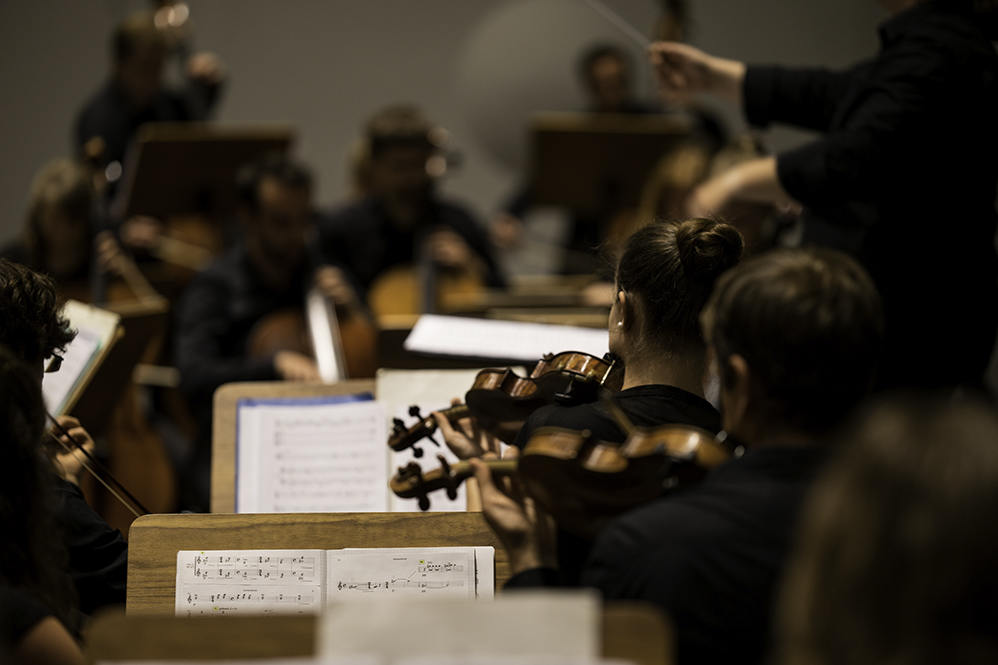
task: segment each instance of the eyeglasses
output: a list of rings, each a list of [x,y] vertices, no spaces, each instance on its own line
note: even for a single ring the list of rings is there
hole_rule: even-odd
[[[64,358],[57,354],[53,354],[47,365],[45,369],[45,373],[53,373],[58,372],[62,365]]]

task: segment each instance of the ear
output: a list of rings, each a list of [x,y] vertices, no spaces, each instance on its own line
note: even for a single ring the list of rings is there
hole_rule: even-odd
[[[722,416],[724,429],[730,433],[746,437],[745,431],[751,409],[752,397],[751,393],[752,375],[751,369],[744,357],[739,354],[732,354],[723,360],[719,369],[721,376],[721,391],[723,410]]]
[[[615,296],[616,312],[616,320],[615,325],[622,330],[630,328],[633,322],[633,314],[631,304],[631,299],[623,289],[618,289]]]

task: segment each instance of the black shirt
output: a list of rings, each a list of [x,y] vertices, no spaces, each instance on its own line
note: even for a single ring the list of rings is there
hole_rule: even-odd
[[[778,179],[787,192],[806,207],[805,241],[853,252],[869,270],[884,298],[888,329],[887,359],[882,371],[897,378],[893,383],[933,385],[972,381],[986,366],[998,324],[998,265],[994,245],[996,225],[995,203],[998,155],[998,60],[993,47],[970,16],[925,2],[888,20],[880,29],[881,48],[877,56],[844,71],[753,66],[748,68],[743,89],[747,120],[758,127],[777,121],[825,132],[825,137],[777,155]]]
[[[623,390],[614,395],[614,400],[635,426],[648,427],[672,423],[692,425],[715,433],[721,430],[720,416],[716,409],[703,398],[676,387],[667,385],[642,385]],[[626,435],[603,405],[596,402],[572,406],[548,405],[537,410],[526,420],[513,444],[522,449],[527,443],[531,434],[539,427],[550,426],[579,430],[590,430],[596,440],[611,442],[624,442]]]
[[[13,655],[29,632],[33,629],[44,619],[54,615],[45,605],[23,590],[0,586],[0,662],[9,662],[13,660]]]
[[[442,227],[452,230],[464,240],[486,267],[485,284],[491,287],[503,287],[505,281],[494,258],[490,240],[483,229],[467,210],[460,206],[434,197],[430,200],[421,219],[409,229],[399,229],[378,199],[369,198],[334,211],[319,223],[324,253],[358,279],[362,287],[367,291],[378,277],[393,266],[415,263],[417,245],[422,235]]]
[[[678,663],[762,663],[767,653],[774,596],[788,555],[798,512],[808,488],[827,452],[820,447],[771,448],[756,449],[713,470],[702,484],[649,504],[615,519],[600,534],[582,573],[582,584],[600,590],[605,598],[641,600],[657,604],[671,617],[677,630]],[[507,583],[507,588],[557,584],[556,571],[536,569],[522,572]]]
[[[69,573],[78,595],[80,612],[89,615],[102,607],[124,604],[126,599],[127,563],[127,544],[118,530],[110,527],[90,506],[77,486],[57,476],[55,483],[55,488],[58,500],[56,518],[63,531],[68,557]]]
[[[219,87],[193,82],[180,91],[162,90],[143,108],[135,108],[125,94],[112,79],[106,83],[77,114],[74,132],[74,152],[79,153],[86,142],[95,137],[101,137],[105,144],[103,163],[114,161],[122,162],[132,139],[141,125],[148,123],[177,122],[189,122],[205,120],[218,97]]]

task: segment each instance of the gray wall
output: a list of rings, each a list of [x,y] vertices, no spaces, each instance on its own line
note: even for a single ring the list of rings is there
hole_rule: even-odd
[[[578,0],[190,0],[198,47],[219,52],[232,76],[217,118],[226,123],[291,123],[299,129],[298,154],[317,170],[319,202],[331,205],[346,192],[345,152],[366,115],[383,104],[405,100],[421,104],[434,119],[450,129],[465,161],[460,171],[448,179],[445,188],[487,215],[513,186],[522,163],[523,121],[532,109],[578,107],[583,101],[572,72],[573,57],[584,44],[596,39],[625,40]],[[106,73],[106,37],[116,20],[146,3],[126,0],[6,0],[0,4],[0,43],[3,49],[0,83],[5,98],[0,144],[0,240],[15,234],[22,221],[27,187],[34,172],[49,159],[68,152],[70,129],[76,110],[101,83]],[[697,29],[693,42],[720,54],[757,60],[840,66],[872,52],[876,46],[875,25],[883,17],[874,0],[692,0]],[[644,31],[657,13],[654,0],[610,0],[609,4]],[[777,134],[777,146],[800,140],[796,134]],[[646,69],[642,81],[643,90],[651,95]]]

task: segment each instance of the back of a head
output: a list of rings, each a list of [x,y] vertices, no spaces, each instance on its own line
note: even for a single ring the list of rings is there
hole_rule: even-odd
[[[0,344],[4,345],[21,361],[34,368],[53,353],[63,349],[75,337],[68,321],[61,313],[61,306],[54,283],[50,278],[35,272],[24,266],[5,259],[0,259]]]
[[[288,156],[280,153],[272,153],[265,156],[255,162],[245,165],[238,171],[236,181],[238,197],[241,205],[250,213],[258,212],[259,206],[259,191],[260,183],[267,179],[272,179],[284,186],[294,189],[299,189],[311,193],[313,184],[312,174],[307,167]]]
[[[998,416],[989,406],[914,400],[880,404],[841,434],[840,452],[817,484],[805,511],[796,551],[785,585],[780,610],[780,662],[789,665],[875,664],[926,665],[942,662],[959,665],[998,661],[998,533],[994,528],[994,515],[998,513]]]
[[[38,171],[31,184],[28,202],[28,215],[26,229],[29,248],[36,263],[40,264],[45,245],[45,240],[42,225],[45,215],[58,210],[66,219],[77,222],[89,232],[96,194],[91,178],[86,168],[82,165],[68,158],[59,158],[49,162]]]
[[[644,335],[665,353],[675,353],[702,350],[703,342],[699,325],[699,315],[720,275],[738,263],[742,250],[742,238],[735,228],[722,222],[705,219],[692,219],[678,222],[658,221],[641,228],[629,238],[617,265],[616,288],[639,297],[646,313]]]
[[[434,127],[417,106],[406,104],[398,104],[383,108],[369,118],[365,127],[368,155],[375,160],[387,149],[399,146],[424,148],[431,151],[434,146],[432,135]]]
[[[736,354],[744,358],[751,371],[758,417],[775,426],[787,427],[818,435],[837,423],[870,391],[883,338],[883,317],[880,299],[869,276],[854,260],[839,252],[817,249],[775,250],[748,260],[721,278],[702,316],[703,331],[716,352],[722,381],[730,381],[728,359]]]
[[[156,27],[154,13],[150,11],[140,11],[129,15],[116,26],[111,39],[111,49],[113,62],[120,64],[128,60],[132,55],[141,50],[154,49],[165,52],[167,47],[167,42],[162,32]]]

